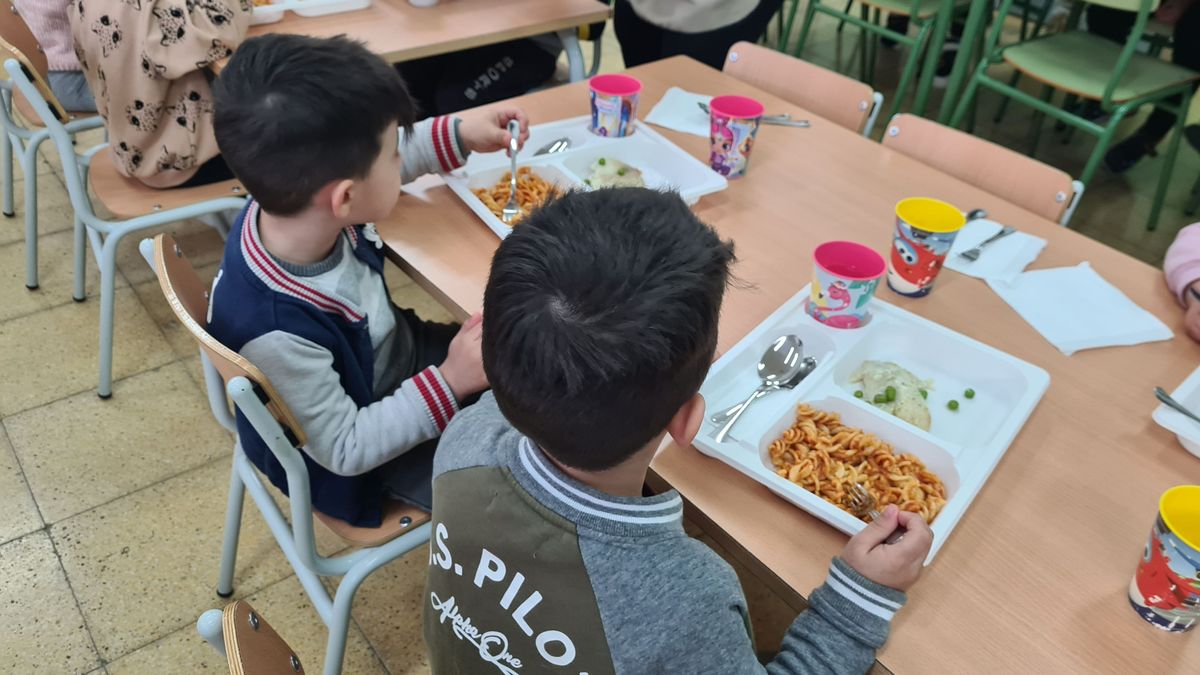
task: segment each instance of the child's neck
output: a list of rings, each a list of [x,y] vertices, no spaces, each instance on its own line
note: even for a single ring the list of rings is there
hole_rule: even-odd
[[[322,261],[331,254],[341,232],[339,228],[331,227],[329,216],[314,208],[310,208],[292,216],[277,216],[261,210],[258,218],[259,234],[264,245],[270,254],[283,261],[297,265],[310,265]]]
[[[561,471],[581,483],[607,494],[624,497],[642,497],[644,485],[649,468],[658,447],[658,443],[652,443],[615,467],[598,471],[588,471],[565,466],[545,452],[541,453]]]

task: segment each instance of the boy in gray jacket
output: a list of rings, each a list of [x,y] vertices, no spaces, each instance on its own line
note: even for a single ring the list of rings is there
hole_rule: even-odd
[[[704,401],[697,393],[714,355],[720,309],[734,248],[697,219],[676,195],[630,188],[568,194],[529,216],[497,249],[484,299],[483,361],[493,392],[455,418],[444,434],[434,461],[434,525],[423,627],[435,673],[669,673],[762,673],[755,653],[745,599],[732,569],[705,545],[686,536],[682,527],[682,500],[676,492],[642,496],[648,466],[665,435],[690,444],[704,417]],[[772,673],[861,673],[868,669],[928,552],[933,537],[919,516],[888,508],[883,517],[852,538],[787,634],[776,658],[765,668]],[[909,530],[895,545],[883,542],[899,526]]]

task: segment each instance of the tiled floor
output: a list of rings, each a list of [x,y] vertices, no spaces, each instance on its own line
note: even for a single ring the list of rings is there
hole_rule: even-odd
[[[232,440],[210,417],[192,341],[173,318],[131,239],[121,249],[116,307],[115,396],[106,402],[96,398],[97,280],[93,270],[86,303],[71,302],[70,235],[71,214],[55,156],[39,164],[41,288],[32,292],[23,288],[24,253],[18,180],[18,218],[0,222],[0,501],[0,627],[0,673],[157,673],[224,672],[222,660],[197,637],[193,625],[199,613],[221,604],[214,587]],[[346,661],[347,673],[427,673],[418,624],[424,553],[420,550],[372,575],[358,595]],[[246,508],[237,575],[236,595],[248,598],[292,644],[313,673],[321,664],[326,632],[253,506]],[[1125,177],[1100,175],[1076,217],[1084,231],[1154,263],[1183,219],[1179,212],[1187,183],[1200,169],[1195,153],[1184,149],[1160,232],[1149,236],[1141,228],[1158,159],[1147,161]],[[761,646],[776,644],[792,612],[742,569]],[[222,245],[217,234],[196,222],[170,227],[206,281],[215,274]],[[429,318],[448,318],[432,299],[392,267],[388,283],[400,305],[416,307]],[[828,64],[855,52],[851,29],[839,44],[830,24],[818,28],[811,58]],[[1015,110],[1004,125],[981,125],[986,136],[1019,144],[1029,116]],[[1078,170],[1080,151],[1045,140],[1046,153],[1069,170]],[[605,71],[621,68],[619,49],[610,29],[604,38]],[[323,535],[322,550],[336,550],[340,544]],[[881,81],[889,77],[887,64],[880,64]]]

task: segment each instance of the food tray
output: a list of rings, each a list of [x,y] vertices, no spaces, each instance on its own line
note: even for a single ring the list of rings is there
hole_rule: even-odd
[[[866,523],[774,472],[767,447],[794,422],[797,404],[807,403],[816,409],[840,413],[845,424],[873,433],[902,453],[913,454],[941,477],[947,489],[947,502],[932,524],[934,542],[925,564],[929,564],[1043,396],[1050,379],[1045,370],[878,299],[871,301],[872,319],[863,328],[848,330],[827,327],[808,317],[804,308],[810,292],[806,286],[713,364],[701,391],[710,409],[694,444],[704,453],[717,458],[769,488],[773,492],[847,534],[858,533]],[[927,403],[933,419],[928,433],[853,396],[861,386],[847,380],[864,360],[892,361],[924,380],[932,380]],[[797,334],[804,342],[804,355],[817,358],[818,366],[796,389],[779,391],[763,397],[750,408],[721,444],[713,440],[719,428],[707,416],[741,401],[760,384],[755,368],[765,349],[780,335]],[[960,402],[958,411],[950,411],[946,405],[951,398]],[[962,395],[968,387],[977,393],[970,401]]]
[[[312,17],[364,9],[371,5],[372,0],[272,0],[269,4],[253,6],[250,24],[255,25],[273,23],[282,20],[285,11],[294,11],[298,16]]]
[[[1151,416],[1159,425],[1176,434],[1178,440],[1183,447],[1200,458],[1200,424],[1165,405],[1160,403]],[[1194,411],[1200,410],[1200,369],[1196,369],[1170,395],[1187,409]]]
[[[635,134],[621,138],[603,138],[589,132],[590,116],[582,116],[530,127],[530,136],[518,158],[518,167],[528,166],[544,179],[561,187],[586,189],[584,182],[593,161],[600,157],[612,157],[642,171],[647,187],[658,189],[677,189],[686,203],[693,204],[702,196],[727,188],[726,179],[642,122],[637,121]],[[471,190],[493,186],[510,169],[510,161],[504,150],[490,153],[473,153],[464,166],[444,177],[447,184],[499,237],[504,238],[512,231],[477,198]],[[563,152],[536,156],[532,154],[557,138],[570,138],[570,148]]]

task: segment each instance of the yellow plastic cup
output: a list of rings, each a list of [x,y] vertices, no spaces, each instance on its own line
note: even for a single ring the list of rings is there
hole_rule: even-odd
[[[1184,485],[1168,489],[1160,499],[1158,516],[1129,588],[1129,601],[1134,610],[1145,620],[1160,629],[1170,632],[1185,632],[1193,629],[1200,621],[1200,485]]]
[[[965,215],[957,208],[941,200],[923,197],[902,199],[895,207],[896,220],[891,251],[888,260],[887,278],[889,287],[896,293],[911,297],[921,297],[928,294],[958,233],[966,223]]]

